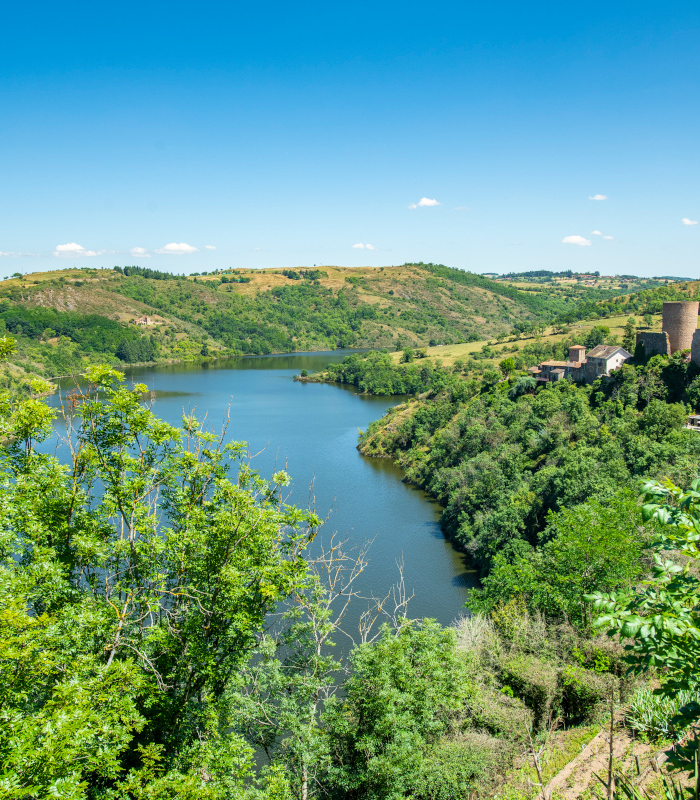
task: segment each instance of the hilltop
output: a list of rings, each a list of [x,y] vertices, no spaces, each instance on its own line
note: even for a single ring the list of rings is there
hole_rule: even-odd
[[[81,370],[89,359],[125,363],[185,360],[233,355],[322,350],[343,347],[366,348],[455,345],[503,336],[515,327],[535,329],[552,320],[595,305],[649,284],[642,279],[604,280],[585,287],[580,281],[519,285],[433,264],[421,263],[390,267],[323,267],[267,270],[226,270],[207,275],[177,275],[139,267],[106,269],[80,268],[17,276],[0,284],[0,326],[17,339],[19,359],[13,368],[16,379],[25,371],[51,377]]]

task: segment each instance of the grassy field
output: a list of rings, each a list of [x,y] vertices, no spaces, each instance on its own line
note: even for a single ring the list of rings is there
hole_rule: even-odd
[[[492,359],[484,359],[481,363],[488,365],[495,365],[501,360],[510,356],[516,356],[518,351],[513,348],[516,343],[520,349],[523,345],[536,341],[541,341],[553,343],[569,337],[573,334],[585,334],[595,326],[602,325],[610,327],[610,338],[616,336],[621,340],[628,316],[618,316],[593,320],[583,321],[572,326],[569,333],[554,333],[550,327],[540,336],[516,339],[511,338],[499,344],[494,338],[485,343],[497,348],[498,355]],[[464,360],[474,353],[479,352],[485,344],[483,341],[426,348],[428,359],[435,361],[439,360],[443,366],[452,366],[456,360]],[[661,315],[653,315],[652,331],[661,331]],[[403,355],[399,352],[394,352],[391,357],[398,362]],[[641,325],[642,321],[637,318],[637,326]]]

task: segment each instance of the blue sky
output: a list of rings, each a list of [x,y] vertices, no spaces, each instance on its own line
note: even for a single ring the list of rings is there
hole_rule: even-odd
[[[318,264],[377,265],[429,260],[479,272],[560,269],[700,277],[700,109],[700,5],[638,2],[370,3],[337,4],[133,3],[27,2],[5,7],[0,66],[0,275],[69,266],[108,266],[133,263],[185,273],[222,267],[281,267]]]

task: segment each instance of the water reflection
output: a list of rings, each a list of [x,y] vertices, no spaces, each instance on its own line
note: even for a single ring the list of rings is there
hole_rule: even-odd
[[[155,413],[172,424],[179,424],[183,413],[196,407],[198,416],[207,415],[207,427],[219,428],[230,413],[229,438],[248,442],[251,452],[260,453],[253,463],[265,477],[284,466],[293,478],[290,502],[306,507],[313,492],[317,513],[329,519],[318,538],[327,543],[334,533],[356,548],[373,539],[369,564],[357,587],[364,595],[384,596],[398,577],[402,563],[407,590],[415,593],[408,610],[412,617],[432,616],[447,625],[461,614],[469,589],[477,583],[475,574],[457,551],[444,539],[439,524],[442,508],[423,492],[403,482],[403,473],[388,459],[362,457],[356,449],[358,433],[399,399],[359,395],[353,387],[293,382],[293,376],[303,370],[314,371],[343,358],[347,351],[240,358],[200,365],[170,365],[130,370],[128,378],[146,384],[153,393]],[[349,622],[351,627],[363,609],[358,605]]]

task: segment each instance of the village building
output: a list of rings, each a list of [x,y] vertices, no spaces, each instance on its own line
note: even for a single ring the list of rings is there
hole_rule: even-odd
[[[577,381],[592,383],[599,377],[608,376],[612,370],[619,368],[627,360],[633,356],[623,348],[618,346],[610,346],[602,344],[597,346],[587,354],[584,346],[576,345],[569,348],[569,361],[549,360],[529,369],[528,373],[539,381],[552,382],[567,378]]]
[[[587,354],[582,371],[581,378],[588,383],[593,383],[597,378],[610,375],[611,371],[619,368],[627,360],[632,358],[632,354],[620,346],[610,346],[602,344],[597,346]]]

